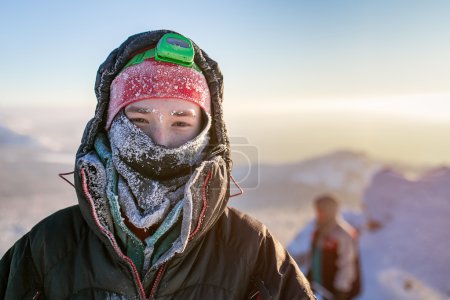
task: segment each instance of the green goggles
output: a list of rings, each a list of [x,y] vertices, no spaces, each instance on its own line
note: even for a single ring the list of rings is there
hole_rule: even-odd
[[[153,58],[157,61],[162,61],[177,64],[189,68],[193,68],[199,72],[202,70],[194,63],[194,57],[195,53],[192,42],[187,38],[181,35],[174,33],[166,33],[159,41],[156,47],[145,51],[136,55],[127,63],[123,69],[132,65],[136,65],[142,63],[146,59]]]

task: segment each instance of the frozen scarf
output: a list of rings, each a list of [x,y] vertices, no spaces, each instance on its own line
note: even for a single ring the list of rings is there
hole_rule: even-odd
[[[117,114],[108,133],[112,152],[112,161],[119,175],[118,184],[118,201],[121,208],[131,223],[138,228],[147,228],[160,223],[166,218],[173,207],[183,199],[185,185],[195,167],[201,163],[204,157],[204,150],[209,141],[208,131],[212,123],[208,114],[206,126],[198,136],[177,148],[168,148],[156,144],[141,130],[126,117],[123,111]]]

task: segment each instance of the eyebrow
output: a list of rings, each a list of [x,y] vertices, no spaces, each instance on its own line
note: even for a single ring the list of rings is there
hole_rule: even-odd
[[[172,116],[181,117],[191,117],[195,118],[197,116],[194,110],[193,109],[189,109],[187,110],[175,110],[171,111],[170,115]],[[143,107],[135,106],[131,106],[127,108],[126,107],[126,111],[132,113],[140,113],[145,114],[157,112],[158,110],[154,108],[151,109]]]
[[[182,117],[196,117],[196,114],[194,110],[190,109],[191,110],[185,110],[177,111],[175,110],[171,112],[172,117],[173,116]]]
[[[154,109],[150,109],[142,107],[134,106],[133,106],[126,108],[127,113],[128,112],[141,113],[151,113],[157,111]]]

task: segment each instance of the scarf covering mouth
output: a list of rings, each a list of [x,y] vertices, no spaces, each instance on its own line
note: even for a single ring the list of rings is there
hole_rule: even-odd
[[[175,205],[183,199],[185,183],[189,180],[191,171],[203,161],[205,155],[204,150],[209,142],[209,129],[211,125],[211,117],[207,114],[207,123],[199,135],[177,148],[169,148],[158,145],[148,136],[128,119],[122,110],[115,118],[108,133],[112,152],[112,161],[119,175],[118,184],[118,201],[123,211],[131,223],[138,228],[148,228],[161,222]]]

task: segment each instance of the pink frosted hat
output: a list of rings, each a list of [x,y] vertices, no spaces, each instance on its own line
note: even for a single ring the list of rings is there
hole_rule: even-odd
[[[108,130],[116,114],[123,108],[132,103],[143,100],[150,99],[173,98],[188,101],[197,104],[209,114],[211,111],[211,104],[209,88],[206,79],[203,74],[195,69],[168,62],[156,61],[154,58],[146,59],[142,62],[125,68],[113,81],[110,88],[110,100],[107,115],[106,130]]]

